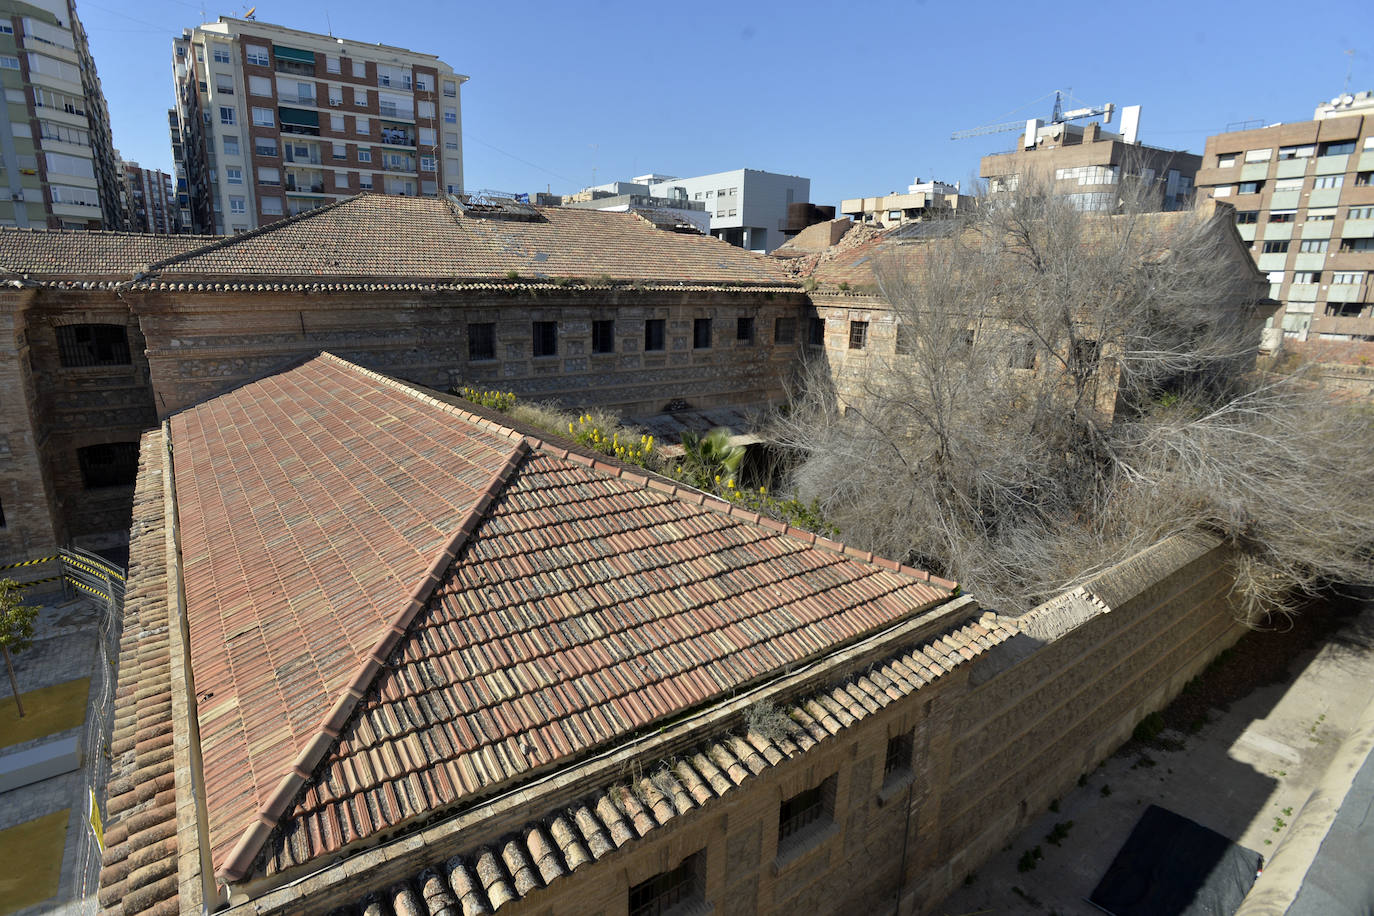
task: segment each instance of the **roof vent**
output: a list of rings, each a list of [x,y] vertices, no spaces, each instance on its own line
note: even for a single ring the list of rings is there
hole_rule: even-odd
[[[488,190],[482,190],[469,195],[449,195],[458,210],[466,217],[525,222],[545,222],[545,218],[537,209],[529,204],[528,194],[510,194],[503,192]]]

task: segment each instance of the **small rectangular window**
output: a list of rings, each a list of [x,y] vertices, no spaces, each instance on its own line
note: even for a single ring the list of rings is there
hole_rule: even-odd
[[[271,65],[268,49],[264,46],[250,45],[246,45],[246,59],[248,64],[262,66],[266,67]]]
[[[708,318],[695,318],[693,328],[693,345],[694,349],[709,349],[711,346],[711,325],[712,319]]]
[[[56,328],[60,362],[63,367],[77,367],[127,365],[131,363],[130,352],[126,328],[120,325],[85,324],[60,326]]]
[[[645,352],[665,350],[665,319],[647,319],[645,323],[644,348]]]
[[[1322,175],[1315,178],[1313,186],[1314,189],[1335,188],[1340,188],[1343,184],[1344,175]]]
[[[85,489],[95,489],[107,487],[131,486],[136,482],[139,450],[139,442],[116,442],[77,448],[78,461]]]
[[[236,122],[236,110],[231,107],[220,107],[220,123],[227,125],[234,125]]]
[[[592,352],[598,354],[606,354],[613,353],[615,349],[615,339],[614,320],[594,320],[592,326]]]
[[[468,357],[470,361],[479,361],[495,359],[495,323],[472,323],[468,325]]]
[[[810,318],[808,334],[808,345],[813,346],[820,347],[824,346],[825,340],[825,319],[817,317]]]
[[[779,317],[775,319],[774,334],[774,344],[791,344],[795,342],[796,328],[796,319],[791,317]]]
[[[664,916],[701,901],[705,887],[704,877],[705,857],[704,852],[699,852],[685,858],[675,869],[655,875],[647,880],[629,888],[628,899],[628,916]]]
[[[1327,239],[1305,239],[1300,242],[1300,252],[1305,253],[1322,253],[1327,251],[1329,243]]]
[[[1255,210],[1250,210],[1246,211],[1236,211],[1236,224],[1254,224],[1258,222],[1259,211]]]
[[[1272,240],[1263,242],[1262,253],[1280,253],[1287,252],[1289,248],[1289,241],[1285,240]]]
[[[755,340],[755,319],[751,316],[737,316],[736,339],[737,341],[751,346]]]
[[[551,321],[534,321],[533,326],[533,357],[549,357],[557,355],[557,322]]]
[[[836,777],[832,775],[819,785],[796,794],[782,802],[779,808],[778,833],[778,845],[780,853],[785,852],[785,848],[809,834],[815,829],[830,823],[833,817]]]
[[[1320,155],[1324,156],[1343,155],[1353,153],[1356,148],[1356,140],[1347,140],[1327,142],[1320,145]]]
[[[256,156],[275,157],[278,155],[278,147],[276,138],[266,137],[254,137],[254,152]]]
[[[849,349],[854,350],[862,350],[866,348],[868,328],[868,323],[859,321],[851,321],[849,333]]]
[[[254,126],[271,127],[275,126],[275,115],[271,108],[260,107],[252,107],[252,120]]]
[[[888,783],[911,771],[913,756],[913,740],[910,732],[892,737],[888,740],[887,744],[884,768],[884,782]]]

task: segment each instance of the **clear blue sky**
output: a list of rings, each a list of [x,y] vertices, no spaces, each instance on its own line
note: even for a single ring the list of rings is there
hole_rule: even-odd
[[[1205,138],[1234,122],[1307,120],[1318,102],[1339,94],[1352,67],[1351,91],[1374,88],[1374,33],[1367,0],[1322,3],[1260,2],[1121,3],[903,2],[650,3],[591,0],[566,2],[410,0],[265,0],[257,5],[259,21],[434,53],[471,78],[461,91],[466,185],[471,189],[568,192],[590,184],[654,171],[685,176],[745,167],[809,176],[817,204],[902,190],[918,175],[952,181],[975,175],[980,155],[1011,148],[1015,132],[952,142],[952,130],[1031,116],[1048,117],[1054,88],[1069,88],[1085,104],[1143,105],[1141,139],[1152,145],[1201,152]],[[108,99],[116,144],[126,158],[172,170],[165,111],[172,103],[171,40],[183,28],[249,7],[190,0],[77,0]]]

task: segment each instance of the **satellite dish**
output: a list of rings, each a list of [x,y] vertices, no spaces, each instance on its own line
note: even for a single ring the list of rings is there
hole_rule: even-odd
[[[255,16],[256,6],[252,6],[254,7],[249,8],[245,14],[244,13],[244,18],[250,20],[254,20]]]

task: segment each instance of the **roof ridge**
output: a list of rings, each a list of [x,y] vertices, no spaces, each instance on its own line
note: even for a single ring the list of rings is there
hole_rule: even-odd
[[[958,583],[849,545],[785,523],[735,504],[716,496],[645,470],[632,470],[533,435],[524,434],[487,418],[464,410],[388,376],[360,366],[327,351],[321,351],[321,356],[458,416],[492,433],[522,440],[530,447],[622,480],[644,489],[652,489],[701,507],[783,535],[799,539],[808,545],[838,553],[954,592],[959,588]]]
[[[150,264],[141,273],[147,275],[178,262],[213,251],[217,251],[246,240],[251,239],[339,208],[368,195],[361,193],[326,205],[306,210],[282,220],[274,221],[241,233],[220,237],[218,241]]]
[[[116,229],[77,229],[37,227],[0,226],[0,232],[54,235],[87,236],[132,236],[141,238],[194,239],[198,238],[215,239],[223,238],[212,234],[178,233],[158,233]]]
[[[258,809],[257,819],[242,835],[217,871],[218,876],[231,881],[240,879],[248,873],[274,829],[327,751],[334,745],[347,722],[380,672],[388,656],[400,641],[417,615],[424,609],[446,571],[483,520],[487,511],[531,450],[524,437],[517,437],[505,462],[488,481],[483,491],[412,591],[410,599],[391,619],[311,738],[298,753],[289,771]],[[326,352],[321,354],[334,362],[386,381],[403,391],[412,391],[399,383]],[[442,407],[449,407],[433,399],[427,399]]]

